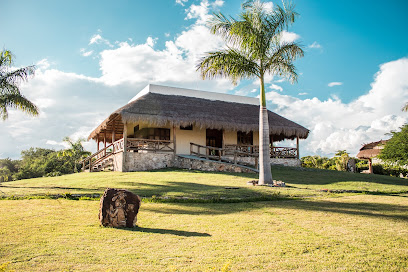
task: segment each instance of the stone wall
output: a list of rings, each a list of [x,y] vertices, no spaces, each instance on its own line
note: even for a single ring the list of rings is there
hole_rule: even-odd
[[[173,167],[174,156],[173,153],[145,153],[131,152],[127,152],[126,155],[125,166],[125,170],[130,172],[135,171],[144,171],[164,168]]]
[[[232,164],[225,163],[221,163],[216,161],[211,161],[203,159],[193,159],[182,157],[177,156],[174,162],[174,167],[178,168],[187,169],[191,169],[205,171],[227,172],[244,173],[255,173],[256,171],[247,167],[244,167]]]
[[[296,159],[292,158],[291,159],[287,158],[271,158],[270,161],[271,161],[271,165],[279,165],[295,167],[301,167],[301,161],[300,159]]]
[[[150,153],[126,152],[125,169],[122,169],[122,152],[115,155],[113,171],[120,171],[124,170],[129,172],[136,171],[145,171],[170,167],[173,167],[185,169],[191,169],[205,171],[232,172],[237,172],[254,173],[255,171],[249,168],[227,163],[222,163],[215,161],[211,161],[203,159],[195,159],[177,156],[174,158],[173,153]],[[279,165],[299,167],[301,166],[300,160],[294,159],[281,159],[271,158],[271,165]],[[255,165],[255,158],[245,157],[239,157],[238,162]],[[233,156],[231,160],[233,160]]]
[[[122,166],[123,156],[123,152],[120,152],[113,155],[113,171],[118,171],[122,172]]]
[[[301,161],[300,159],[288,158],[271,158],[270,161],[271,165],[279,165],[295,167],[301,167]],[[237,163],[243,163],[253,165],[255,165],[255,162],[256,158],[254,157],[237,157]],[[235,157],[231,156],[227,156],[227,158],[231,161],[233,161]]]

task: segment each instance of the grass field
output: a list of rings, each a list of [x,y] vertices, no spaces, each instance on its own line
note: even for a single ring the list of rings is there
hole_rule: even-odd
[[[42,178],[4,183],[0,187],[3,198],[0,202],[0,271],[230,271],[408,271],[408,181],[403,179],[326,171],[278,167],[273,169],[274,178],[282,180],[292,187],[278,188],[248,186],[246,182],[255,178],[255,175],[208,173],[173,170],[131,173],[85,173],[52,178]],[[99,204],[97,200],[41,199],[23,199],[27,196],[69,194],[101,194],[106,187],[127,188],[145,197],[138,218],[138,227],[130,229],[117,229],[100,227],[97,219]],[[162,197],[164,203],[152,202],[152,196]],[[7,200],[11,195],[19,196],[19,200]],[[238,203],[227,203],[230,199],[246,201]],[[260,201],[262,196],[269,196],[271,201]],[[220,203],[208,203],[208,199],[215,199]],[[362,191],[362,193],[352,193],[348,191]],[[326,192],[334,189],[336,193]],[[192,203],[183,203],[189,199]]]

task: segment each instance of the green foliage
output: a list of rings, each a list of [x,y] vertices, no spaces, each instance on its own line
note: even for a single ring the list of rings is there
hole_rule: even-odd
[[[39,114],[38,109],[35,105],[22,95],[19,89],[19,84],[22,82],[27,81],[30,76],[34,75],[35,70],[35,66],[31,66],[20,68],[15,70],[11,69],[13,62],[14,57],[10,51],[6,50],[0,52],[0,117],[4,120],[8,118],[8,109],[13,108],[17,109],[34,116]]]
[[[303,157],[302,158],[301,157],[302,167],[311,168],[324,169],[342,171],[347,171],[347,164],[350,159],[349,155],[350,154],[345,151],[347,150],[338,150],[333,158],[321,157],[317,155],[313,156],[309,156]],[[355,159],[357,163],[361,160]]]
[[[338,150],[335,155],[337,155],[333,158],[335,159],[336,170],[341,171],[347,171],[347,164],[350,158],[348,152],[347,154],[346,150]]]
[[[408,169],[402,167],[397,165],[379,164],[374,164],[373,166],[373,170],[374,174],[378,174],[383,175],[398,177],[408,177]]]
[[[63,150],[62,150],[57,153],[58,157],[67,157],[72,158],[70,159],[74,161],[73,172],[78,172],[81,166],[79,163],[80,160],[85,158],[91,155],[91,152],[86,151],[82,145],[82,141],[84,141],[83,139],[79,139],[75,142],[68,137],[64,137],[63,141],[69,144],[70,148]]]
[[[392,138],[386,143],[384,148],[378,157],[382,160],[392,164],[396,164],[401,166],[408,165],[408,124],[401,127],[401,131],[397,132],[393,131],[391,132]]]
[[[22,158],[18,172],[14,175],[16,179],[23,179],[40,177],[44,176],[49,173],[58,172],[64,174],[72,173],[72,171],[74,164],[72,160],[71,161],[65,158],[60,158],[57,156],[57,152],[51,149],[37,148],[31,148],[21,152]]]

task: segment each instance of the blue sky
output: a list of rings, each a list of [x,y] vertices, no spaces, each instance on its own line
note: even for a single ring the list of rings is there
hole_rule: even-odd
[[[2,47],[11,50],[16,57],[15,67],[36,64],[38,68],[36,77],[21,87],[24,94],[39,105],[42,113],[40,117],[36,119],[11,111],[8,121],[0,123],[0,140],[7,145],[0,146],[0,157],[17,158],[22,150],[34,146],[59,149],[63,147],[61,140],[64,136],[86,137],[93,128],[111,112],[125,103],[148,83],[153,83],[250,96],[256,96],[258,86],[253,80],[243,81],[237,86],[233,86],[226,80],[201,81],[194,70],[197,59],[206,51],[219,47],[221,42],[210,35],[205,26],[205,21],[212,12],[217,11],[236,17],[240,10],[241,1],[202,0],[100,1],[15,1],[3,0],[0,26],[0,43]],[[299,41],[305,49],[305,57],[296,62],[299,74],[299,83],[292,85],[272,76],[267,83],[268,108],[309,128],[312,132],[310,138],[303,142],[302,155],[331,155],[338,149],[345,149],[352,154],[356,154],[361,144],[386,138],[385,133],[407,122],[407,114],[399,110],[408,98],[408,37],[406,27],[408,23],[408,1],[385,1],[348,0],[336,1],[296,0],[295,5],[300,17],[286,34],[286,39]],[[88,148],[94,148],[94,143],[88,143]]]

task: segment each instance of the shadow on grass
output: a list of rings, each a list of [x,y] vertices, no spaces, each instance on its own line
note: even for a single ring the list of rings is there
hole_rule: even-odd
[[[403,186],[408,189],[408,181],[400,178],[381,175],[372,175],[357,173],[346,172],[330,170],[306,168],[294,167],[272,166],[272,171],[274,179],[281,179],[288,183],[302,185],[326,185],[341,182],[363,182]]]
[[[167,208],[153,206],[148,208],[141,208],[150,212],[166,214],[185,214],[194,216],[195,215],[219,215],[243,212],[247,212],[253,210],[262,209],[266,207],[282,209],[294,209],[321,212],[343,214],[367,217],[374,217],[387,219],[408,221],[408,205],[403,205],[383,203],[374,203],[360,202],[356,203],[350,202],[338,202],[322,200],[298,199],[286,200],[232,204],[167,204]]]
[[[383,203],[374,203],[360,202],[356,203],[350,202],[336,202],[324,200],[291,200],[289,201],[285,201],[279,202],[279,208],[285,208],[312,211],[343,214],[360,216],[367,217],[374,217],[388,219],[408,221],[408,205],[389,204]]]
[[[184,231],[165,229],[155,228],[151,228],[139,227],[137,226],[133,228],[126,228],[122,230],[124,230],[136,232],[155,233],[160,234],[166,234],[178,236],[191,237],[210,237],[211,235],[207,233],[194,232],[188,231]]]
[[[60,190],[68,190],[87,191],[96,191],[100,192],[101,190],[105,190],[105,188],[84,188],[70,187],[52,186],[11,186],[6,184],[2,184],[1,183],[0,188],[5,188],[24,189],[38,189],[51,190],[55,189]]]

